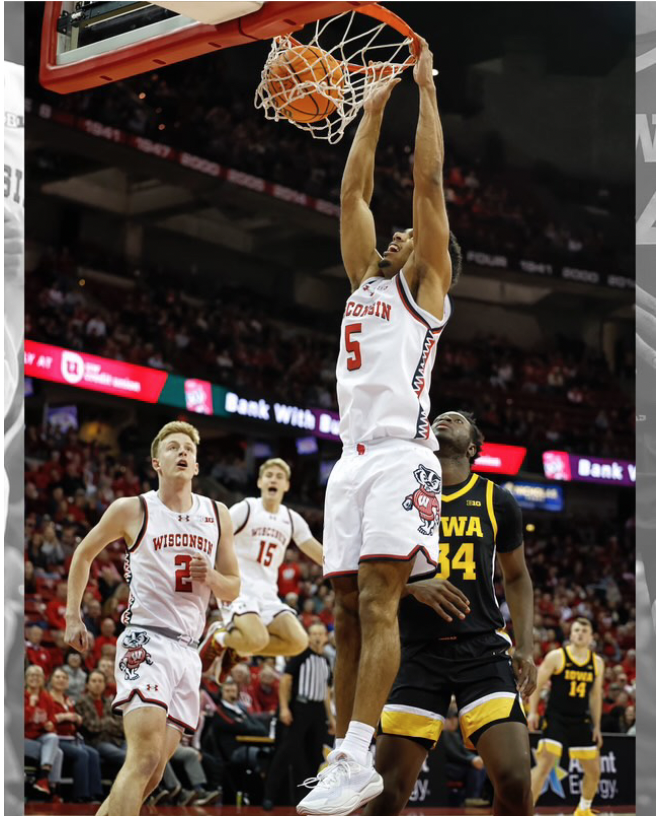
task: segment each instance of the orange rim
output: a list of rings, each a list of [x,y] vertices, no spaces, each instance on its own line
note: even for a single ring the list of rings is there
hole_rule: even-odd
[[[408,39],[412,39],[412,53],[403,63],[396,63],[392,66],[386,66],[381,73],[387,74],[393,73],[398,69],[405,70],[416,63],[416,54],[419,48],[419,37],[406,22],[392,11],[376,3],[368,3],[354,9],[355,12],[372,18],[386,24]],[[349,62],[344,65],[350,73],[363,73],[368,70],[364,66]],[[290,41],[295,46],[303,46],[304,44],[290,36]],[[326,19],[332,15],[327,15]]]

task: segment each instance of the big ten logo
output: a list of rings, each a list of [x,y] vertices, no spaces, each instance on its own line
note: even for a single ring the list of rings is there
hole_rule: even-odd
[[[605,800],[612,800],[616,797],[618,790],[616,760],[614,752],[610,751],[606,754],[601,754],[600,758],[601,768],[601,776],[597,792],[600,797]],[[583,773],[579,760],[575,759],[570,759],[568,768],[569,774],[569,791],[572,795],[579,796],[581,793],[581,788]]]
[[[420,803],[424,802],[430,793],[430,789],[429,785],[430,781],[428,774],[430,769],[426,758],[416,781],[412,792],[409,799],[409,802]],[[407,816],[414,816],[414,813],[407,813]]]

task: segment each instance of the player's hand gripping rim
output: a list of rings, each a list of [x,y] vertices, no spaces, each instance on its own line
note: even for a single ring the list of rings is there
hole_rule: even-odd
[[[416,600],[429,606],[442,618],[448,622],[452,622],[454,617],[463,620],[470,611],[470,604],[466,595],[448,581],[435,577],[435,578],[414,583],[408,585],[408,593],[417,599]]]
[[[531,654],[527,654],[517,649],[512,656],[512,662],[513,668],[516,678],[518,691],[523,700],[527,700],[536,689],[537,671],[533,658]]]

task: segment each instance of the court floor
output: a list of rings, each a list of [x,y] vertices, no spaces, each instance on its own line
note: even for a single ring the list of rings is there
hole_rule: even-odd
[[[258,807],[249,807],[237,808],[233,806],[221,807],[213,806],[201,807],[192,805],[185,807],[168,806],[154,807],[143,807],[141,816],[263,816],[264,811]],[[98,806],[66,804],[51,804],[25,803],[25,816],[93,816]],[[485,816],[492,812],[489,808],[446,809],[442,808],[409,808],[402,812],[406,816]],[[599,816],[635,816],[635,807],[625,807],[607,808],[603,806],[596,807],[596,802],[594,806]],[[573,816],[573,808],[566,809],[538,807],[535,812],[540,816],[544,814],[554,816]],[[273,816],[297,816],[294,808],[275,808],[272,812]]]

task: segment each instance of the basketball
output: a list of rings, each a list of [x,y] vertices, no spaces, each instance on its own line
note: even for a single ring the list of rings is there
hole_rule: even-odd
[[[330,116],[342,101],[344,80],[340,63],[329,53],[317,47],[300,45],[287,50],[269,66],[268,73],[266,78],[268,90],[280,114],[295,121],[305,123],[318,122]],[[308,93],[303,87],[308,83]],[[318,85],[319,89],[312,87]]]

